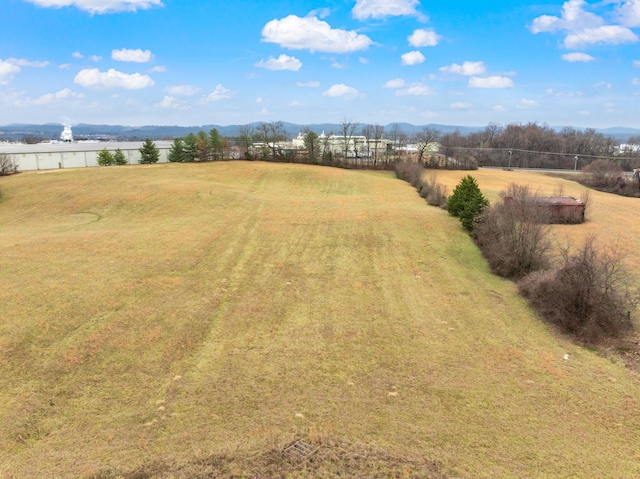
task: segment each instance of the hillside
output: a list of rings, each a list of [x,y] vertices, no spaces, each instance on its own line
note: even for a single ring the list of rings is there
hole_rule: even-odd
[[[337,471],[361,477],[534,478],[640,478],[640,382],[622,365],[569,342],[537,319],[509,282],[492,276],[478,251],[455,219],[425,203],[410,186],[388,174],[286,164],[227,162],[97,168],[26,173],[0,179],[0,364],[0,476],[13,478],[50,477],[120,477],[131,472],[180,477],[251,477],[287,471],[291,477],[335,477]],[[303,463],[287,459],[280,450],[299,437],[319,449],[315,458]],[[496,177],[479,181],[482,188],[500,188]]]

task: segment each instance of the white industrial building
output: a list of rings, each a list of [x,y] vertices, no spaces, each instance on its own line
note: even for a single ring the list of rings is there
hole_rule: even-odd
[[[29,144],[0,143],[0,152],[10,155],[16,164],[18,171],[39,170],[98,166],[97,157],[101,150],[106,149],[111,152],[120,149],[128,160],[128,164],[139,164],[141,156],[139,150],[144,142],[64,142]],[[154,142],[160,153],[159,163],[168,162],[168,156],[172,141],[156,141]]]

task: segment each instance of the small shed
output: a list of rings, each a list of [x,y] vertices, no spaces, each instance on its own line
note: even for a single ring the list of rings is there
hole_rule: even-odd
[[[504,198],[505,204],[515,204],[521,207],[525,204],[530,205],[538,209],[542,209],[547,213],[546,217],[548,222],[552,224],[575,224],[584,223],[585,219],[585,205],[583,201],[572,197],[546,197],[530,196],[522,198],[508,196]]]

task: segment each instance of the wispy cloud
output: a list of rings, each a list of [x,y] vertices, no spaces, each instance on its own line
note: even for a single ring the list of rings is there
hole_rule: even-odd
[[[257,67],[264,68],[268,70],[279,71],[285,70],[294,71],[299,71],[303,64],[300,60],[292,56],[282,54],[277,58],[270,57],[268,60],[261,60],[254,65]]]
[[[400,89],[395,92],[396,96],[423,96],[432,95],[433,91],[428,86],[420,82],[416,82],[411,84],[408,88],[404,89]]]
[[[206,96],[205,101],[206,102],[218,101],[232,98],[237,92],[224,87],[222,84],[218,84],[213,91]]]
[[[502,76],[498,76],[480,77],[472,76],[469,80],[468,84],[469,88],[499,89],[509,88],[513,88],[515,86],[513,80],[507,77]]]
[[[146,63],[152,60],[154,56],[150,50],[132,49],[121,49],[119,50],[112,50],[111,54],[111,58],[114,60],[123,62]]]
[[[486,71],[486,67],[484,62],[480,61],[476,62],[466,61],[461,65],[454,63],[450,65],[441,67],[439,69],[441,72],[458,74],[467,76],[476,75],[480,75]]]
[[[595,61],[594,57],[588,54],[579,52],[574,52],[561,55],[562,60],[569,62],[588,62]]]
[[[74,7],[95,14],[99,14],[123,12],[135,12],[138,10],[145,10],[154,7],[163,7],[162,0],[26,0],[27,2],[32,3],[38,6],[51,8]]]
[[[365,20],[370,18],[377,19],[393,16],[415,16],[419,15],[415,7],[419,4],[419,0],[357,0],[352,12],[353,17],[359,20]]]
[[[396,78],[388,81],[384,84],[384,87],[387,88],[394,89],[401,88],[405,85],[405,81],[404,80],[400,78]]]

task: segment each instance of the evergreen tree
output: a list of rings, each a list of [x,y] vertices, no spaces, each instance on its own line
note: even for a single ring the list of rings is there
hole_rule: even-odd
[[[211,149],[212,157],[213,160],[218,160],[223,159],[223,155],[224,145],[223,139],[216,128],[212,128],[209,133],[209,145]]]
[[[154,142],[147,138],[139,150],[141,155],[140,164],[151,164],[159,162],[160,153]]]
[[[197,155],[197,149],[196,145],[197,141],[197,137],[192,133],[187,134],[183,139],[184,162],[191,162],[196,161]]]
[[[453,216],[459,217],[463,227],[468,231],[472,231],[475,218],[481,214],[483,209],[490,204],[479,189],[476,179],[467,174],[456,187],[448,200],[447,207],[448,212]]]
[[[113,164],[114,164],[114,157],[112,153],[105,148],[99,152],[97,156],[97,162],[99,166],[109,166]]]
[[[182,138],[176,138],[173,143],[171,147],[168,156],[168,162],[182,162],[186,161],[185,147]]]
[[[124,165],[128,164],[128,160],[125,156],[123,152],[118,148],[119,149],[116,149],[113,155],[113,164],[118,165]]]

